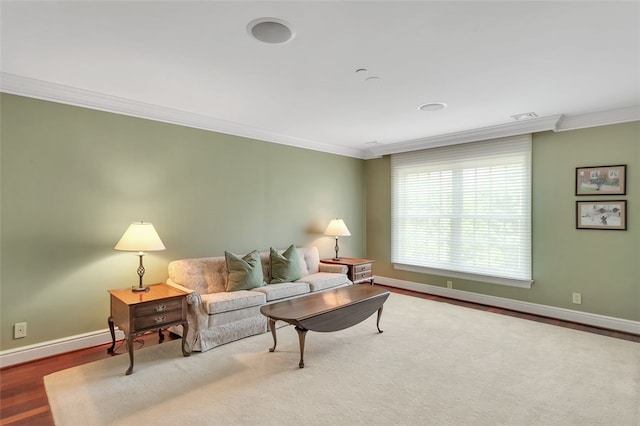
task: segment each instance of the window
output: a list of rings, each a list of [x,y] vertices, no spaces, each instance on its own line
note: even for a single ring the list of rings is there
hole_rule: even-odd
[[[526,135],[503,139],[450,146],[392,155],[392,261],[397,268],[523,287],[531,286],[531,136]]]

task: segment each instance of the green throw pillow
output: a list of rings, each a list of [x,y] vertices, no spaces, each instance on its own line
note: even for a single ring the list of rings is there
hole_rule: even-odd
[[[296,281],[303,276],[299,263],[297,250],[293,244],[281,254],[272,248],[270,248],[270,263],[271,279],[270,284]]]
[[[263,272],[259,252],[255,250],[243,257],[241,257],[225,250],[225,255],[228,273],[226,288],[227,292],[242,290],[248,290],[254,288],[264,286]]]

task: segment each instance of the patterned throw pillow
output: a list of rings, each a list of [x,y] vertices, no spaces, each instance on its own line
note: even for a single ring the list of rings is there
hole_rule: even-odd
[[[228,273],[226,288],[226,292],[242,290],[249,290],[253,288],[264,286],[264,280],[259,251],[255,250],[243,257],[241,257],[225,250],[225,256]]]
[[[270,284],[288,282],[292,282],[302,278],[303,274],[301,270],[297,251],[294,245],[292,245],[281,254],[272,248],[270,248],[270,265],[271,279]]]

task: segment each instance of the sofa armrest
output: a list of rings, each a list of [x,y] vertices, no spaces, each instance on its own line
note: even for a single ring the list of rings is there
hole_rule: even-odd
[[[190,347],[193,343],[193,336],[197,335],[199,331],[207,329],[209,316],[207,308],[203,303],[200,294],[196,291],[183,286],[169,279],[167,279],[166,283],[175,288],[188,293],[187,298],[188,309],[187,310],[187,317],[189,324],[189,336],[183,336],[183,338],[187,337],[187,343]]]
[[[166,284],[179,290],[183,291],[187,293],[191,293],[195,292],[195,290],[188,288],[179,284],[169,278],[166,280]]]
[[[187,303],[196,307],[199,306],[204,309],[203,314],[209,314],[206,310],[203,305],[200,294],[196,291],[183,286],[175,282],[170,279],[167,279],[166,284],[170,285],[170,286],[182,291],[188,293],[187,298]]]
[[[192,306],[196,313],[198,313],[207,316],[208,312],[202,301],[200,294],[196,291],[183,286],[169,279],[165,283],[177,289],[188,293],[187,297],[187,301],[188,305]]]
[[[323,262],[319,263],[319,272],[338,273],[347,275],[348,271],[348,267],[345,265],[333,264],[321,263]]]

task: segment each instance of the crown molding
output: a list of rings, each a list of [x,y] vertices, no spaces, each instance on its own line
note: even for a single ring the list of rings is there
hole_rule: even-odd
[[[593,127],[635,121],[640,121],[640,105],[604,111],[590,113],[577,115],[567,115],[563,116],[558,126],[557,131],[562,131]]]
[[[513,136],[537,132],[552,130],[557,131],[557,126],[563,117],[561,114],[524,121],[504,124],[458,132],[413,140],[394,144],[378,146],[368,149],[366,159],[376,158],[383,155],[394,154],[451,145]]]
[[[108,112],[227,134],[333,154],[362,159],[378,158],[384,155],[512,136],[543,131],[564,131],[640,120],[640,105],[605,111],[576,115],[557,115],[446,134],[389,144],[380,145],[364,150],[285,135],[267,130],[203,115],[86,90],[0,71],[0,91],[7,93]]]
[[[636,121],[640,121],[640,105],[616,109],[576,115],[555,115],[529,120],[464,131],[409,141],[396,144],[376,146],[366,151],[365,159],[377,158],[385,155],[463,143],[513,136],[517,135],[551,130],[556,132]]]
[[[102,111],[130,116],[243,137],[350,157],[363,158],[362,150],[300,138],[293,137],[275,132],[199,114],[100,93],[77,88],[9,73],[0,72],[0,91],[6,93],[92,109]]]

